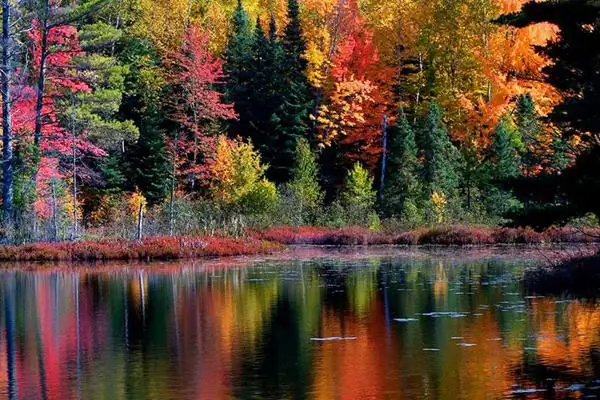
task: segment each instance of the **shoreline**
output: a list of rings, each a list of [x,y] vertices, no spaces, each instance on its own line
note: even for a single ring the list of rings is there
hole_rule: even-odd
[[[19,245],[0,245],[0,263],[50,262],[81,262],[138,261],[142,262],[184,260],[203,260],[242,256],[280,255],[291,252],[296,254],[299,248],[309,248],[308,253],[314,253],[318,249],[325,249],[330,255],[335,248],[338,253],[378,249],[402,249],[405,254],[442,250],[456,251],[469,249],[477,253],[509,251],[513,249],[530,249],[526,257],[540,260],[562,258],[556,255],[544,255],[541,251],[559,251],[565,247],[572,248],[577,246],[588,248],[600,245],[600,229],[552,228],[541,233],[525,228],[497,228],[470,226],[451,226],[431,228],[421,228],[394,234],[357,227],[335,229],[331,228],[278,226],[252,231],[242,237],[218,236],[210,237],[196,236],[150,237],[137,241],[131,241],[111,239],[85,240],[70,242],[41,242]]]

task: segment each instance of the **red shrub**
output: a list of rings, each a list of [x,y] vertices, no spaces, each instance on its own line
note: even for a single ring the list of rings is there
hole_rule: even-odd
[[[181,258],[250,255],[268,253],[281,249],[281,245],[251,238],[240,239],[228,238],[169,237],[157,237],[145,239],[139,242],[107,240],[51,243],[39,243],[16,246],[0,246],[0,261],[91,261],[114,260],[140,260],[144,261],[177,259]]]
[[[450,245],[476,245],[493,244],[494,242],[491,229],[484,227],[454,226],[444,227],[434,228],[424,232],[420,237],[419,244]]]

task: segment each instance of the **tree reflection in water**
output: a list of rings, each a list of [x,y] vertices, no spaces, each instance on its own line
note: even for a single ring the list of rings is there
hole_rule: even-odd
[[[521,291],[518,279],[525,264],[508,260],[463,260],[441,256],[419,257],[366,256],[358,259],[266,262],[243,265],[204,265],[110,266],[87,268],[52,268],[3,272],[0,288],[2,302],[0,324],[0,399],[150,398],[339,399],[430,398],[435,399],[478,398],[576,398],[600,393],[600,308],[595,301],[527,297]]]

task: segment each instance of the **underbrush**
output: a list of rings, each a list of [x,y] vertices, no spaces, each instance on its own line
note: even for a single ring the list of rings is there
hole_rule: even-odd
[[[381,231],[374,231],[364,227],[332,228],[305,226],[298,227],[282,226],[275,226],[251,232],[251,236],[258,239],[266,240],[288,245],[302,244],[309,245],[455,245],[461,246],[470,245],[518,244],[571,243],[587,243],[600,242],[600,229],[596,228],[577,229],[568,227],[560,228],[551,228],[543,232],[537,232],[529,228],[500,228],[473,226],[456,225],[431,228],[420,228],[403,232]]]
[[[210,237],[154,237],[137,241],[107,240],[67,242],[43,242],[14,246],[0,246],[0,261],[79,261],[136,260],[147,261],[160,260],[169,260],[185,258],[218,257],[264,254],[273,252],[282,249],[283,245],[252,238]]]

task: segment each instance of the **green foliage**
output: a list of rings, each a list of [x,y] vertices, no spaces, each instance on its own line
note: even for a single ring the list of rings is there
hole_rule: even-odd
[[[314,223],[318,211],[322,206],[324,196],[318,180],[318,167],[314,156],[306,139],[299,139],[296,145],[296,152],[295,156],[296,164],[292,172],[292,180],[284,186],[284,192],[290,196],[289,207],[288,211],[293,215],[296,224],[301,224]]]
[[[509,122],[507,118],[502,118],[499,123],[494,132],[493,141],[488,151],[488,162],[487,167],[488,175],[491,181],[488,184],[487,194],[485,199],[488,205],[489,211],[494,215],[503,215],[519,208],[520,204],[513,195],[511,189],[504,189],[502,185],[506,186],[507,181],[518,177],[520,173],[521,159],[515,146],[510,130]]]
[[[450,140],[449,133],[442,119],[442,113],[440,109],[433,101],[430,105],[428,113],[421,130],[422,140],[423,175],[425,194],[425,199],[430,199],[433,193],[437,193],[444,194],[449,203],[457,201],[458,195],[458,190],[461,178],[459,172],[463,161],[460,153]]]
[[[349,172],[346,177],[343,190],[341,194],[341,203],[348,212],[349,220],[353,223],[366,224],[372,217],[371,215],[374,211],[376,200],[376,191],[373,187],[373,179],[365,168],[361,164],[357,162]]]
[[[569,146],[566,139],[562,137],[558,136],[554,136],[552,140],[551,146],[551,153],[549,161],[549,166],[551,170],[555,172],[559,172],[565,169],[569,164],[571,160],[569,156]]]
[[[107,155],[100,163],[100,171],[104,180],[103,191],[110,193],[117,193],[121,192],[125,189],[127,178],[124,171],[125,167],[123,164],[124,160],[123,154],[117,152]]]
[[[529,176],[535,167],[539,165],[541,161],[539,156],[536,153],[542,131],[542,127],[531,95],[528,93],[518,97],[515,113],[515,122],[518,136],[521,141],[523,146],[522,151],[522,158],[524,173]]]
[[[309,115],[312,105],[310,85],[306,76],[307,62],[305,58],[306,42],[303,36],[301,25],[299,5],[297,0],[288,0],[288,23],[284,30],[284,34],[281,41],[284,52],[283,96],[284,95],[279,114],[281,134],[292,143],[300,137],[308,137],[309,123]]]
[[[259,214],[269,214],[274,212],[279,201],[279,197],[275,185],[271,182],[265,179],[262,179],[254,185],[250,191],[240,200],[241,209],[246,215]]]
[[[233,141],[219,136],[216,148],[216,158],[212,169],[213,181],[211,185],[211,193],[216,200],[227,206],[249,214],[266,212],[273,209],[277,202],[277,192],[274,184],[266,180],[264,176],[267,169],[262,163],[260,155],[250,142]]]
[[[170,164],[165,142],[164,132],[157,127],[157,120],[146,116],[142,121],[140,128],[140,137],[136,144],[128,148],[127,155],[131,169],[130,175],[129,175],[132,188],[138,188],[143,194],[151,205],[157,204],[163,201],[167,194],[169,189]]]
[[[420,189],[418,173],[419,166],[418,161],[418,151],[414,132],[406,118],[405,114],[401,112],[397,124],[391,128],[389,133],[388,170],[383,197],[384,202],[382,205],[384,213],[390,216],[399,216],[404,220],[410,221],[414,219],[414,210],[408,210],[408,208],[416,209],[416,204],[419,195]]]
[[[507,119],[503,117],[500,121],[494,132],[493,141],[490,147],[488,156],[492,161],[490,165],[492,166],[491,171],[493,177],[500,180],[505,179],[514,178],[518,176],[520,171],[521,160],[519,156],[518,151],[515,147],[510,130],[509,124]]]
[[[248,16],[240,3],[233,16],[233,27],[224,56],[225,63],[224,70],[227,77],[226,90],[226,99],[233,103],[239,119],[231,124],[230,132],[235,135],[242,134],[253,142],[270,168],[267,174],[270,178],[279,183],[287,182],[291,176],[296,141],[307,134],[308,113],[310,106],[308,86],[305,75],[306,63],[303,58],[304,43],[300,33],[298,15],[290,11],[290,22],[286,29],[295,26],[289,34],[281,39],[277,36],[275,20],[271,19],[269,35],[265,35],[259,20],[252,34],[250,30]]]
[[[223,56],[225,63],[223,67],[224,72],[227,78],[226,89],[226,101],[233,103],[237,106],[244,107],[245,103],[239,104],[242,100],[247,92],[247,82],[251,77],[253,72],[250,66],[252,59],[251,53],[252,43],[252,37],[249,18],[240,1],[232,17],[232,29]]]

